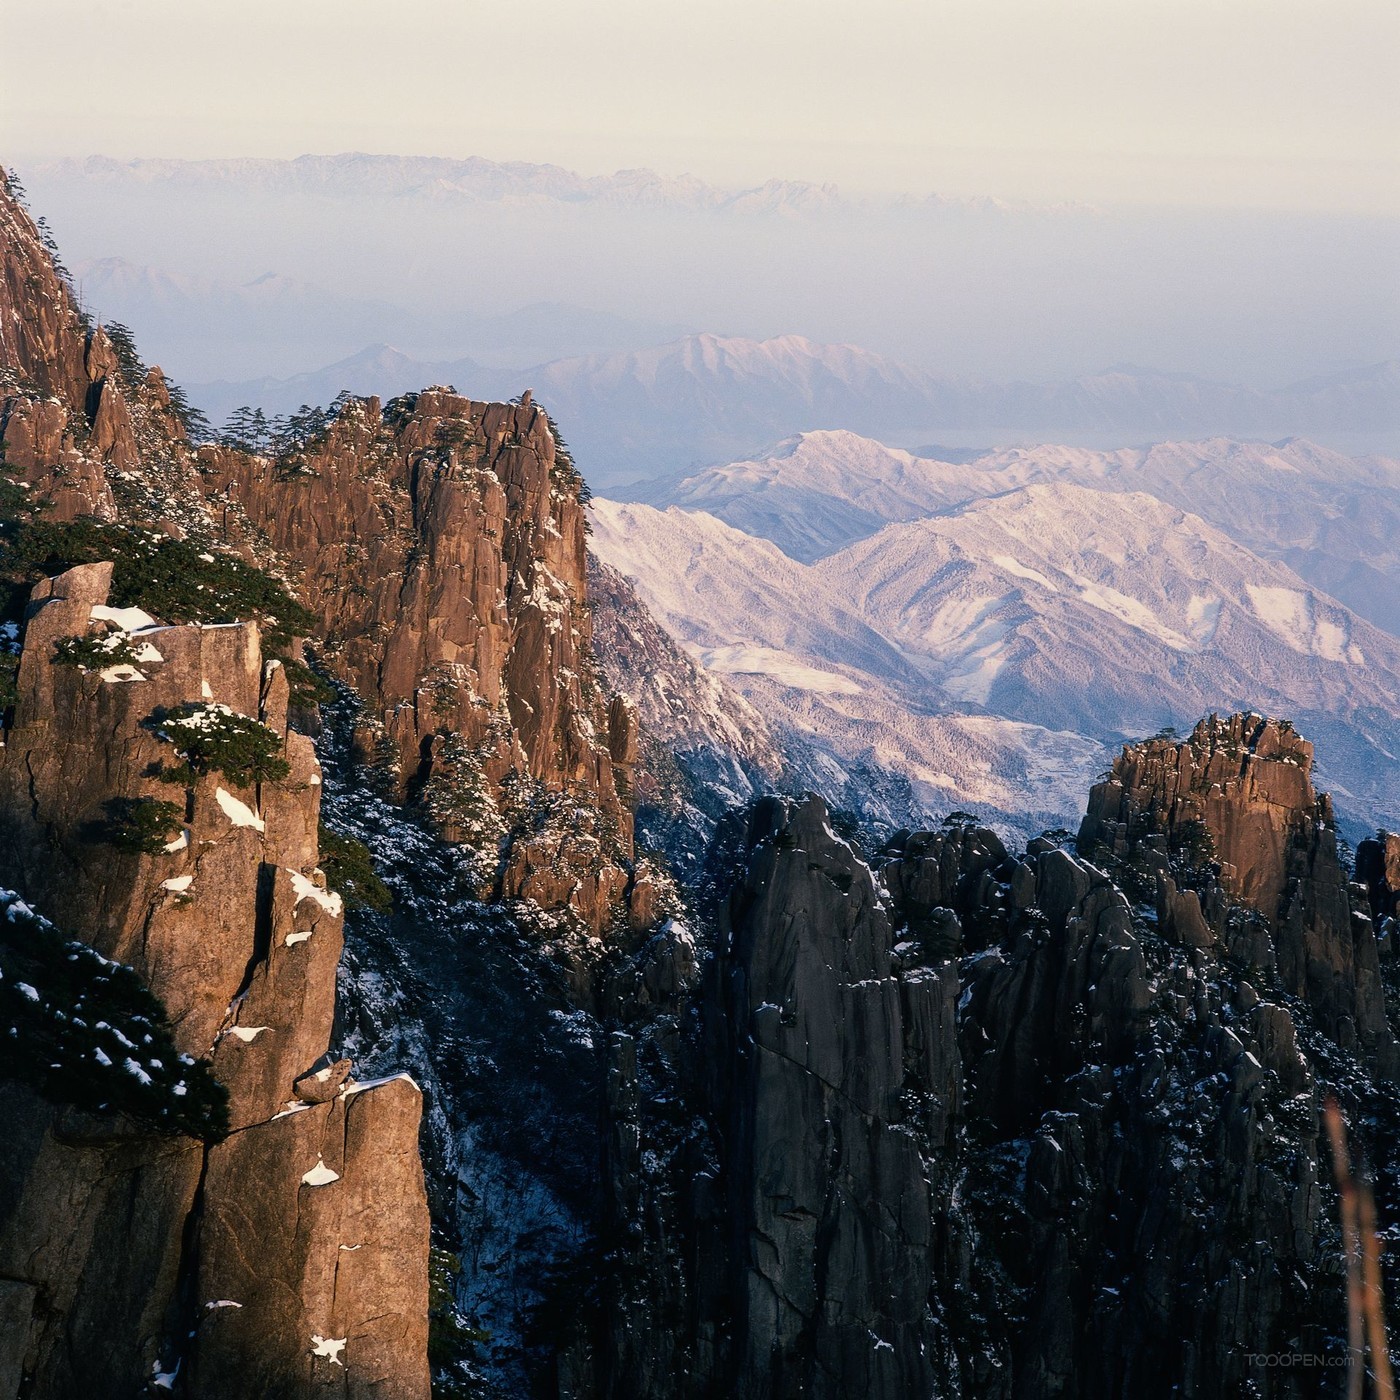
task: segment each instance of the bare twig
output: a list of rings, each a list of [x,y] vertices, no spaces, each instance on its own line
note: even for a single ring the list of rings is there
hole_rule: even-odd
[[[1361,1400],[1366,1372],[1366,1351],[1368,1342],[1376,1400],[1396,1400],[1385,1327],[1380,1263],[1381,1243],[1377,1232],[1374,1199],[1368,1182],[1352,1173],[1343,1118],[1335,1099],[1329,1096],[1323,1113],[1332,1149],[1334,1172],[1340,1197],[1343,1236],[1347,1267],[1347,1302],[1349,1357],[1348,1400]]]

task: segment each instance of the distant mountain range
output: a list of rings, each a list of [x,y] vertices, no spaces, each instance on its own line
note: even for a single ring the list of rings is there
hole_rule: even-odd
[[[779,438],[823,427],[915,442],[945,433],[984,433],[988,442],[1029,435],[1146,443],[1172,437],[1330,435],[1342,443],[1352,434],[1400,433],[1400,362],[1389,362],[1268,392],[1126,365],[1057,385],[941,379],[856,346],[820,344],[792,334],[760,341],[705,333],[649,348],[562,358],[520,370],[487,369],[469,359],[418,361],[380,343],[320,370],[287,379],[189,385],[194,399],[217,420],[245,402],[276,413],[332,398],[339,389],[388,395],[442,381],[481,398],[531,388],[562,426],[588,478],[605,489],[658,479],[708,462],[733,460]]]
[[[644,169],[594,174],[520,161],[340,152],[281,160],[77,159],[37,164],[22,171],[72,264],[111,257],[245,285],[272,271],[362,307],[340,333],[349,309],[272,320],[261,341],[230,339],[217,301],[195,299],[178,327],[168,307],[147,326],[136,305],[102,305],[137,330],[144,348],[185,384],[304,374],[384,344],[425,363],[461,360],[514,369],[579,358],[555,392],[585,404],[599,382],[648,410],[624,441],[606,432],[606,415],[564,426],[606,483],[743,457],[793,432],[838,426],[910,447],[936,442],[964,446],[1072,436],[1099,446],[1219,433],[1275,438],[1301,432],[1359,451],[1369,422],[1396,436],[1394,376],[1361,371],[1400,355],[1393,314],[1396,229],[1376,220],[1280,211],[1016,204],[985,198],[865,196],[799,180],[771,179],[741,189]],[[685,348],[681,337],[708,330],[724,351]],[[707,360],[736,382],[712,384]],[[1295,381],[1345,369],[1337,382]],[[1189,369],[1197,379],[1134,367]]]
[[[954,802],[997,815],[1030,801],[1046,822],[1109,745],[1210,711],[1249,707],[1295,716],[1306,732],[1326,736],[1326,780],[1353,824],[1378,819],[1400,777],[1400,608],[1393,604],[1400,525],[1400,462],[1352,461],[1303,441],[1276,447],[1220,440],[1109,454],[1052,448],[994,453],[961,464],[924,459],[843,433],[808,434],[756,459],[702,472],[671,490],[668,505],[595,501],[593,546],[601,559],[634,580],[640,596],[696,659],[737,686],[777,733],[825,747],[834,765],[872,764],[907,777],[930,812]],[[1357,594],[1372,620],[1303,577],[1285,560],[1293,555],[1321,574],[1372,570]]]
[[[184,160],[149,158],[122,160],[101,156],[62,160],[35,167],[35,179],[199,187],[230,187],[276,194],[315,194],[335,198],[360,199],[371,196],[425,199],[437,202],[594,204],[758,215],[826,213],[841,209],[878,207],[922,212],[969,211],[1086,210],[1081,204],[1039,206],[984,197],[967,199],[943,196],[867,198],[845,196],[833,185],[774,178],[746,188],[719,187],[691,175],[665,176],[644,167],[589,177],[556,165],[517,161],[499,162],[480,157],[399,156],[352,152],[281,159]]]

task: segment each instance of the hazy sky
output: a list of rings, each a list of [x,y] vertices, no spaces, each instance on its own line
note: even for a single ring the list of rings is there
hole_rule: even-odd
[[[1400,5],[1394,0],[680,0],[15,0],[0,0],[7,61],[0,97],[0,140],[10,161],[63,155],[278,156],[349,150],[550,161],[592,173],[639,165],[736,184],[781,175],[870,190],[996,194],[1012,198],[1222,204],[1400,213]]]

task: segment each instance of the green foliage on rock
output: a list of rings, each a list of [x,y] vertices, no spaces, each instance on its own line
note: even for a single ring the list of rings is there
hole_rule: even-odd
[[[322,676],[305,664],[288,658],[283,658],[282,662],[287,678],[289,690],[289,702],[292,706],[305,709],[315,705],[331,704],[337,696],[334,687]]]
[[[568,446],[553,419],[547,415],[546,422],[555,447],[554,461],[551,470],[551,481],[555,488],[566,493],[574,493],[581,504],[587,504],[592,498],[592,492],[578,467]]]
[[[185,390],[177,383],[166,378],[165,387],[169,400],[171,413],[181,425],[190,441],[197,444],[209,441],[214,437],[212,426],[205,414],[191,403]]]
[[[422,792],[423,803],[435,823],[454,841],[467,845],[483,855],[483,874],[488,863],[494,870],[498,844],[506,836],[508,828],[497,803],[493,788],[482,767],[483,749],[489,750],[490,745],[474,747],[461,735],[453,733],[440,736],[434,754],[432,770]]]
[[[136,388],[145,380],[148,370],[138,351],[132,331],[124,323],[117,321],[105,322],[102,328],[116,358],[119,374],[128,387]]]
[[[340,893],[348,909],[362,908],[378,913],[388,913],[393,907],[393,893],[374,870],[370,850],[363,842],[330,829],[323,822],[319,828],[319,860],[330,887]]]
[[[154,855],[163,853],[169,843],[177,838],[183,827],[185,812],[183,807],[175,803],[146,796],[133,798],[113,798],[105,804],[108,817],[103,829],[104,838],[120,850]]]
[[[163,1008],[133,969],[106,959],[85,943],[67,940],[12,891],[0,891],[0,1040],[6,1046],[0,1060],[0,1076],[27,1085],[51,1102],[95,1113],[122,1114],[148,1130],[217,1141],[228,1133],[228,1095],[205,1060],[196,1060],[176,1050]]]
[[[173,745],[182,762],[161,774],[168,781],[192,785],[197,777],[219,771],[237,786],[284,779],[291,769],[282,755],[282,738],[269,727],[222,704],[196,701],[161,711],[146,722],[157,737]]]
[[[136,664],[140,649],[133,644],[128,634],[118,631],[100,635],[64,637],[55,642],[51,660],[52,664],[76,668],[84,672]]]
[[[26,596],[35,579],[78,565],[111,560],[114,564],[110,601],[116,607],[136,606],[167,622],[219,623],[254,619],[263,627],[269,652],[288,647],[293,637],[311,633],[316,619],[276,578],[232,555],[214,553],[191,540],[177,540],[160,533],[109,524],[87,517],[64,523],[33,517],[7,520],[0,552],[0,574],[14,592]]]

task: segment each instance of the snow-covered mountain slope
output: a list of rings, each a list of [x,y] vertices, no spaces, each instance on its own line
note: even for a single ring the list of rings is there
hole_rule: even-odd
[[[712,467],[656,492],[653,501],[711,513],[747,533],[768,538],[794,559],[809,562],[869,536],[891,522],[916,519],[1003,487],[1002,475],[912,454],[845,430],[818,430],[795,435],[754,459]]]
[[[768,538],[793,557],[808,562],[874,533],[888,523],[912,520],[1039,482],[1066,482],[1110,492],[1142,492],[1202,517],[1262,557],[1283,560],[1315,586],[1332,593],[1376,625],[1400,635],[1400,462],[1382,458],[1352,458],[1299,438],[1276,445],[1219,438],[1107,452],[1055,445],[1002,449],[956,463],[912,455],[851,433],[831,431],[800,434],[760,457],[702,471],[669,489],[660,502],[707,510],[741,529]]]
[[[642,596],[694,656],[726,673],[773,726],[806,736],[840,762],[864,762],[906,775],[927,805],[1033,806],[1049,812],[1108,743],[1170,725],[1184,728],[1208,711],[1248,708],[1293,716],[1326,739],[1326,777],[1345,816],[1364,823],[1383,814],[1400,776],[1400,643],[1275,561],[1262,559],[1203,520],[1145,495],[1050,482],[1005,492],[920,521],[898,523],[809,566],[702,513],[595,501],[595,549],[635,581]],[[1060,754],[1062,785],[1045,777],[1046,754]],[[843,651],[844,629],[859,640]]]
[[[952,695],[1016,718],[1092,734],[1143,733],[1214,710],[1249,708],[1294,715],[1328,737],[1334,784],[1366,807],[1381,799],[1380,770],[1395,782],[1394,738],[1400,715],[1400,642],[1372,626],[1280,564],[1260,559],[1204,521],[1141,493],[1111,494],[1061,482],[1031,486],[922,521],[891,526],[815,566],[815,574],[899,646],[928,657],[940,682]]]
[[[1071,481],[1105,490],[1146,492],[1182,510],[1198,514],[1259,555],[1284,561],[1315,586],[1335,595],[1361,616],[1395,635],[1400,635],[1400,461],[1375,457],[1353,458],[1301,438],[1273,444],[1215,438],[1197,442],[1168,442],[1125,452],[1099,453],[1066,447],[992,453],[977,463],[1012,485],[1015,478]]]
[[[927,681],[905,657],[808,569],[765,540],[752,537],[707,514],[595,499],[591,508],[593,548],[598,557],[634,581],[645,603],[690,652],[709,669],[724,675],[762,674],[778,678],[793,689],[826,693],[855,693],[872,679],[917,689]]]
[[[1033,724],[970,713],[945,694],[927,673],[861,619],[837,590],[827,589],[813,569],[792,560],[767,541],[744,534],[703,513],[594,500],[592,546],[597,557],[633,581],[642,600],[699,664],[722,675],[775,730],[787,763],[789,785],[810,787],[893,826],[926,820],[956,808],[973,810],[1016,830],[1032,832],[1072,820],[1085,780],[1103,767],[1109,752],[1099,741],[1072,733],[1052,734]]]
[[[648,610],[630,581],[590,552],[588,582],[594,652],[607,693],[627,696],[641,720],[639,750],[630,789],[640,843],[666,850],[673,859],[693,869],[703,857],[717,819],[731,806],[784,787],[786,764],[769,726],[757,710],[723,680],[691,658]]]

